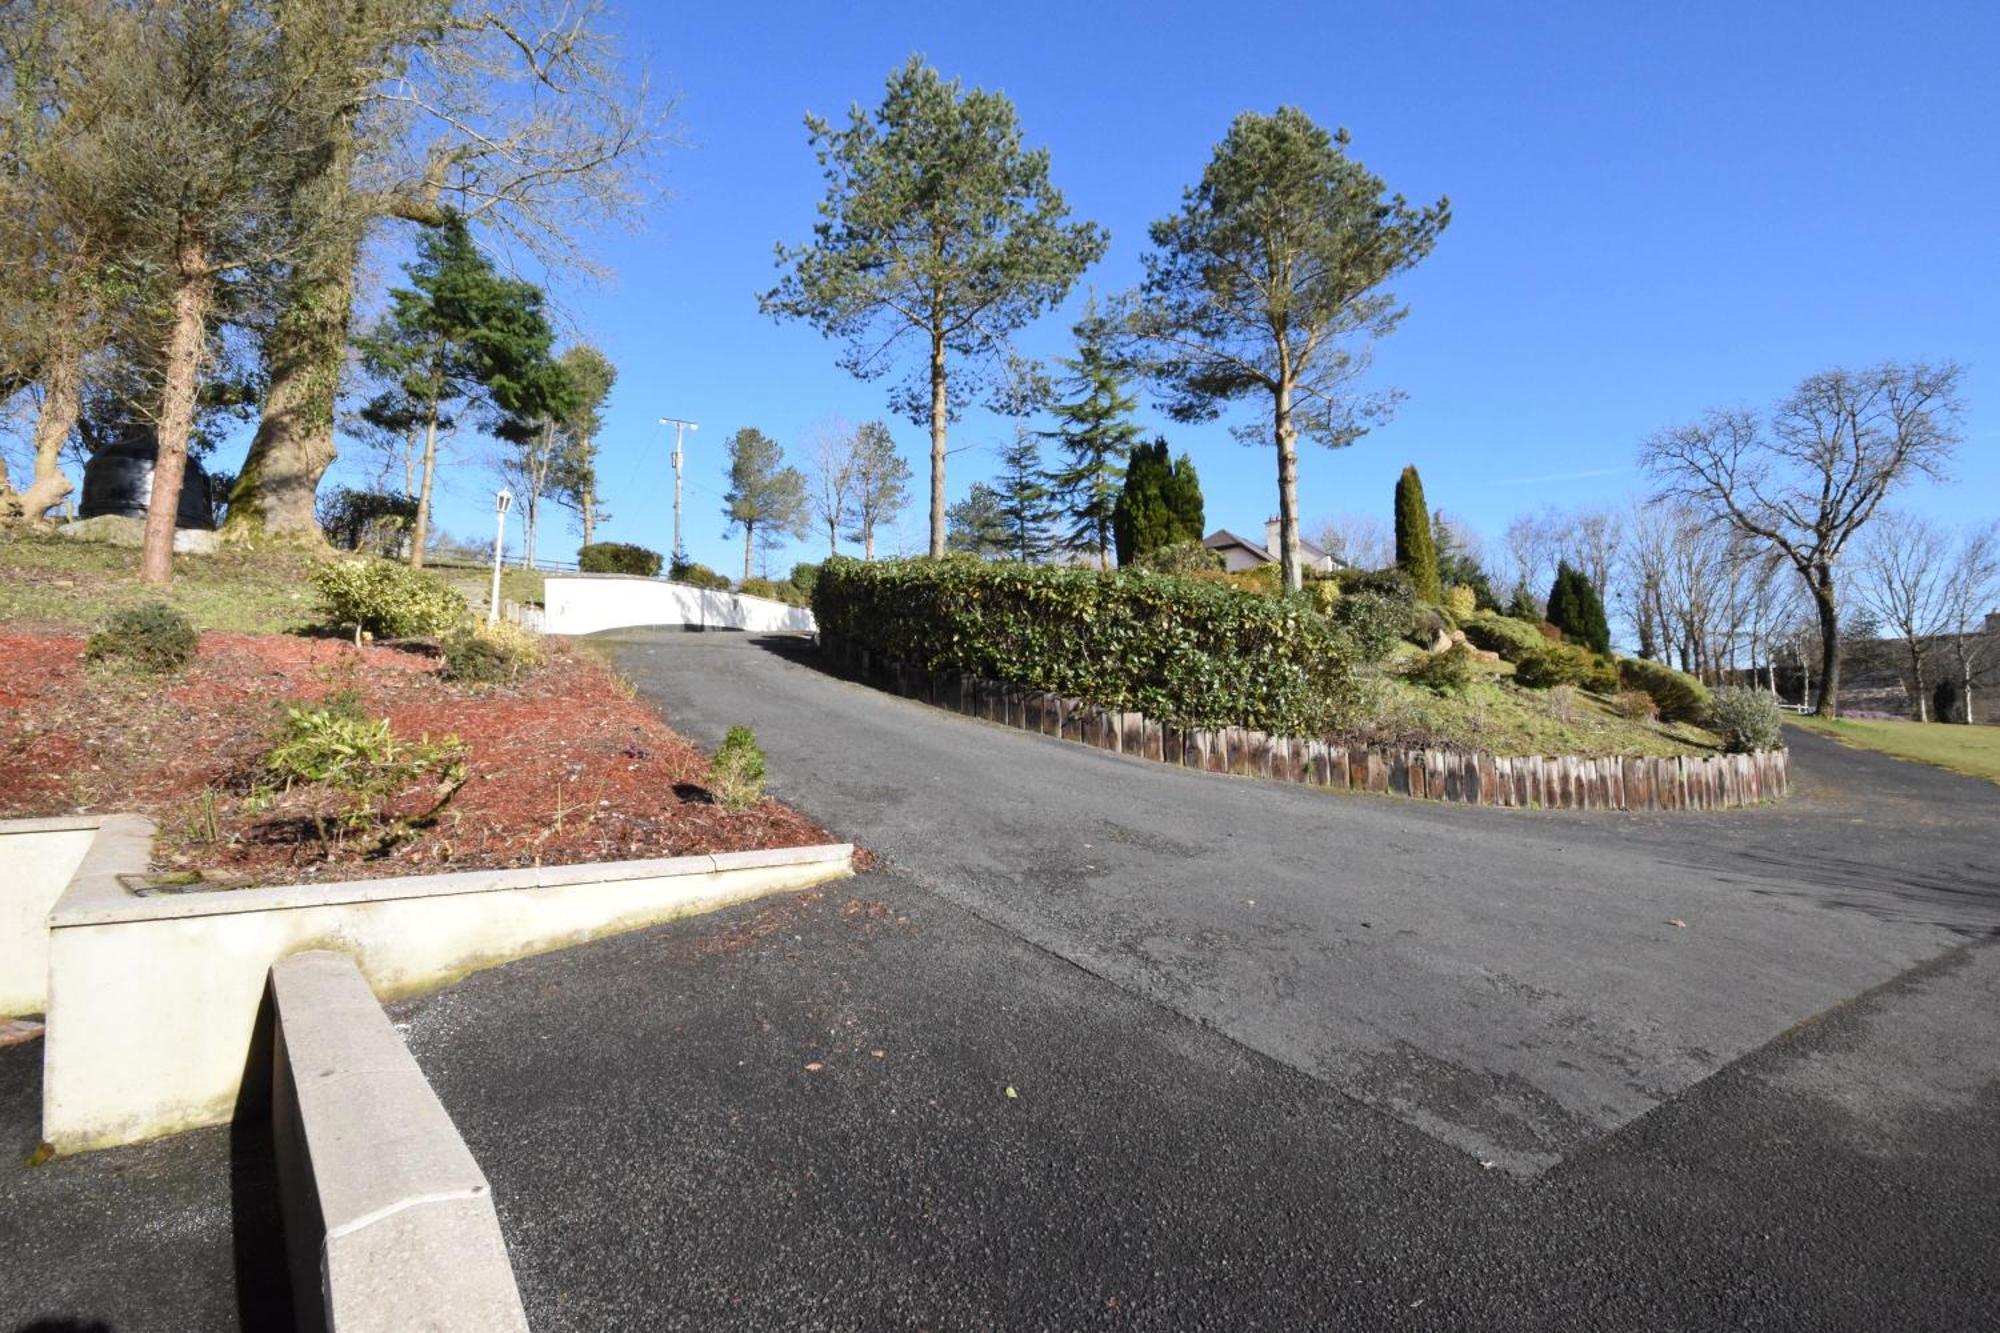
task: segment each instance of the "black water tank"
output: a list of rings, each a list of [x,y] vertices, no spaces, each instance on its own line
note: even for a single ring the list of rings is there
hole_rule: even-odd
[[[112,444],[92,455],[85,467],[79,517],[85,519],[108,515],[144,519],[150,502],[158,443],[149,435],[135,434]],[[210,478],[202,467],[190,457],[185,464],[176,520],[177,528],[211,529],[215,527]]]

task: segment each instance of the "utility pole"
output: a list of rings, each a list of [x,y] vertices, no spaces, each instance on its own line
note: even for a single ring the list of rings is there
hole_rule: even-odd
[[[674,474],[674,527],[671,563],[685,563],[685,555],[682,544],[682,488],[683,460],[682,439],[684,430],[698,430],[698,424],[692,421],[662,416],[658,424],[675,426],[674,448],[671,457]]]

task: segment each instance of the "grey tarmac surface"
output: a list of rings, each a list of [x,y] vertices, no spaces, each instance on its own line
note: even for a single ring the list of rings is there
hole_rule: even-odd
[[[1468,809],[1194,774],[985,724],[825,675],[804,640],[666,631],[606,640],[615,662],[685,730],[712,745],[733,722],[754,726],[769,753],[774,791],[957,905],[1138,996],[1166,1006],[1507,1171],[1537,1173],[1815,1014],[2000,926],[2000,788],[1796,737],[1802,792],[1781,810],[1639,816]]]

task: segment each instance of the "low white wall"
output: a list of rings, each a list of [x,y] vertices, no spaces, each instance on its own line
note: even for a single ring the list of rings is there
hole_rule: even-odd
[[[817,625],[810,611],[773,600],[629,575],[565,575],[545,577],[541,630],[548,634],[581,635],[616,629],[655,626],[690,626],[758,632],[814,632]]]
[[[0,1018],[43,1013],[47,998],[48,914],[77,870],[104,820],[96,817],[0,820]],[[145,834],[150,837],[151,825],[144,825]]]
[[[102,836],[50,916],[49,990],[44,1061],[44,1137],[59,1153],[106,1147],[229,1120],[235,1107],[269,968],[290,954],[319,948],[351,953],[377,994],[387,998],[443,985],[481,967],[752,898],[851,875],[850,844],[579,866],[529,868],[303,886],[136,897],[117,880],[117,871],[144,868],[145,853],[108,849]]]
[[[269,972],[273,1017],[272,1128],[285,1235],[300,1326],[349,1333],[415,1329],[505,1333],[528,1328],[486,1177],[351,958],[329,951],[291,955]]]

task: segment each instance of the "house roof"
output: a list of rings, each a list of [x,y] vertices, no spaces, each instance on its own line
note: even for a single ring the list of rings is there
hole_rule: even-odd
[[[1240,547],[1265,563],[1278,563],[1278,557],[1262,544],[1242,537],[1226,529],[1219,529],[1204,539],[1203,544],[1206,548],[1219,550],[1231,546]],[[1315,561],[1327,558],[1327,553],[1315,544],[1301,537],[1298,541],[1300,552],[1307,560]]]

